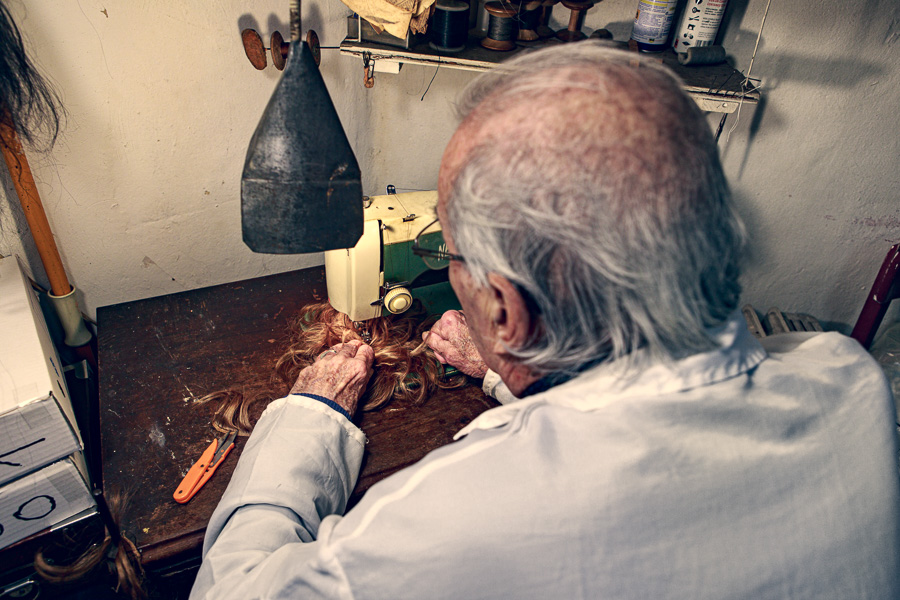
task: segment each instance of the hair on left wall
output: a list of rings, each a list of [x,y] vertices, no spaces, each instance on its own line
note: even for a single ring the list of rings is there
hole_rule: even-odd
[[[53,147],[60,132],[66,113],[58,94],[52,85],[37,69],[25,51],[22,35],[6,5],[0,0],[0,122],[14,128],[22,139],[30,146],[39,150],[48,150]]]

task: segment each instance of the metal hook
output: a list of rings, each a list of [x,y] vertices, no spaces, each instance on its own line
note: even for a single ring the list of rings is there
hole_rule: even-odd
[[[375,85],[374,76],[374,67],[375,61],[371,57],[370,53],[363,53],[364,69],[364,84],[366,88],[371,88]]]

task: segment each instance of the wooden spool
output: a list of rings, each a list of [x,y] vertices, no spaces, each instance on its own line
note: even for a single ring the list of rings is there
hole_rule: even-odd
[[[536,31],[541,39],[546,39],[556,37],[556,32],[549,27],[549,21],[552,15],[553,7],[561,0],[543,0],[542,5],[542,13],[539,26],[537,27]]]
[[[540,39],[541,35],[537,32],[537,28],[540,22],[540,16],[534,28],[528,28],[525,24],[528,20],[525,14],[529,14],[540,9],[542,5],[542,0],[530,0],[520,4],[518,9],[519,29],[517,37],[518,41],[534,41]]]
[[[511,21],[517,15],[517,9],[509,5],[505,5],[496,0],[492,0],[485,3],[485,9],[490,16],[490,20],[499,19],[507,19]],[[489,26],[488,36],[481,41],[481,46],[487,49],[501,51],[508,51],[516,48],[515,33],[515,26],[510,40],[491,38],[491,27]]]
[[[563,42],[571,42],[580,41],[588,38],[581,30],[584,14],[593,6],[594,2],[590,1],[572,0],[562,0],[563,6],[571,10],[570,18],[567,29],[561,30],[555,36]]]
[[[266,52],[260,35],[254,29],[244,29],[241,33],[242,42],[247,58],[256,69],[261,70],[265,69],[267,65]]]
[[[284,70],[289,49],[289,44],[284,41],[282,34],[276,30],[270,37],[270,50],[274,66],[279,70]]]
[[[254,67],[261,70],[267,67],[266,49],[258,32],[252,29],[246,29],[241,32],[242,42],[246,56]],[[284,39],[280,32],[276,31],[271,34],[269,49],[274,66],[279,70],[284,70],[290,46]],[[315,31],[309,30],[306,37],[306,41],[311,51],[315,63],[319,66],[321,59],[321,54],[319,41]]]
[[[9,171],[12,182],[20,200],[23,212],[28,224],[42,263],[51,286],[51,293],[56,296],[68,295],[72,290],[62,263],[56,242],[39,195],[37,187],[23,148],[17,133],[11,122],[0,120],[0,148]]]

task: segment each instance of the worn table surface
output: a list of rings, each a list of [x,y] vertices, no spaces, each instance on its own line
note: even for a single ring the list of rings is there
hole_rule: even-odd
[[[198,555],[205,527],[231,475],[246,438],[239,438],[235,450],[201,491],[188,504],[180,505],[171,498],[177,484],[215,435],[210,426],[214,406],[195,402],[205,394],[227,386],[266,379],[286,346],[288,320],[306,304],[323,300],[325,294],[324,269],[314,268],[100,308],[98,312],[101,433],[104,485],[107,492],[117,489],[132,495],[121,526],[140,548],[145,566],[160,565]],[[420,407],[394,401],[377,412],[366,413],[356,418],[369,440],[362,472],[351,505],[376,481],[422,458],[426,453],[451,441],[452,435],[481,412],[496,405],[475,385],[458,390],[440,391]]]

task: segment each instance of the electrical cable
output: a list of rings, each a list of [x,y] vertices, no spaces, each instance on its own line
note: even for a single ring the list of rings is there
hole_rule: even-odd
[[[727,145],[730,139],[730,135],[734,132],[740,120],[742,106],[747,87],[751,80],[750,76],[755,58],[758,50],[759,44],[772,0],[768,0],[765,8],[764,13],[758,33],[754,48],[746,74],[742,83],[742,94],[739,102],[735,121],[726,136],[725,144]],[[757,91],[762,86],[754,86]]]

